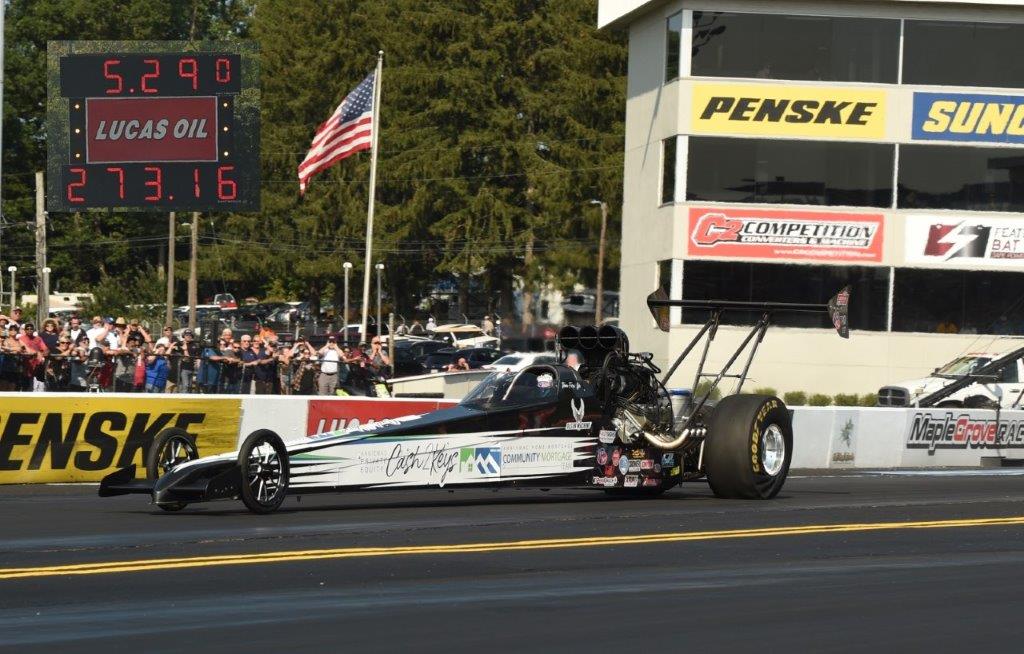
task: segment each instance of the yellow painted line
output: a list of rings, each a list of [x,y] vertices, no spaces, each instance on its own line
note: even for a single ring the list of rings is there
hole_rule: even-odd
[[[674,532],[634,535],[589,537],[415,546],[367,547],[267,552],[261,553],[119,561],[22,568],[0,568],[0,580],[21,578],[120,573],[170,569],[335,559],[432,554],[459,554],[587,547],[603,547],[699,541],[858,532],[1024,525],[1024,516],[1011,517],[907,522],[855,523],[694,532]]]

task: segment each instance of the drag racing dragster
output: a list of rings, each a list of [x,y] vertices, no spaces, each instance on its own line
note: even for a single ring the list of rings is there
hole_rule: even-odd
[[[710,317],[662,379],[651,354],[631,351],[626,333],[613,326],[564,326],[559,335],[560,363],[532,365],[518,371],[491,373],[455,407],[286,441],[275,432],[262,428],[247,435],[236,452],[200,458],[196,441],[186,432],[172,428],[159,433],[146,454],[146,478],[140,480],[133,464],[103,478],[99,495],[148,494],[159,508],[173,512],[193,503],[222,499],[240,499],[254,513],[272,513],[291,494],[369,489],[519,486],[592,488],[618,495],[655,496],[684,481],[705,476],[717,497],[767,499],[776,496],[785,482],[792,456],[793,438],[790,413],[779,398],[739,393],[760,342],[776,312],[827,312],[840,335],[847,336],[848,288],[825,304],[796,304],[670,300],[659,290],[647,299],[659,328],[668,330],[668,315],[673,307],[708,310]],[[732,310],[757,311],[761,316],[719,373],[703,372],[722,314]],[[688,404],[675,406],[665,384],[682,361],[703,342],[695,380],[711,379],[706,390]],[[709,398],[724,378],[736,379],[735,392],[716,403]],[[729,372],[746,351],[741,373]],[[580,357],[578,369],[568,363]]]

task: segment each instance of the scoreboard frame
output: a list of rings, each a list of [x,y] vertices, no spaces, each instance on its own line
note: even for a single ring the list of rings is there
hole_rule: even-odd
[[[60,41],[47,43],[47,161],[46,202],[48,211],[68,212],[95,209],[134,211],[259,211],[260,202],[260,98],[257,48],[253,42],[116,41]]]

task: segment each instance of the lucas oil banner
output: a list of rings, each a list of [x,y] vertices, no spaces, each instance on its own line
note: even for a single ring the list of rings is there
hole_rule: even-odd
[[[15,397],[7,394],[0,401],[0,484],[21,483],[98,481],[107,474],[132,463],[144,468],[146,455],[153,440],[160,431],[173,427],[184,429],[196,439],[201,456],[236,450],[241,400],[228,398],[194,399],[183,396],[106,397],[99,395],[63,397],[56,395]]]

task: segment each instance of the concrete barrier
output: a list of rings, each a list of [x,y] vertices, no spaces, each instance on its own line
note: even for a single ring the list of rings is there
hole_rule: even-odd
[[[0,393],[0,484],[97,481],[110,472],[131,463],[141,466],[154,436],[167,427],[181,427],[196,437],[202,455],[232,451],[252,430],[270,428],[289,440],[384,419],[424,413],[456,404],[453,400],[290,396],[215,396],[114,394],[44,394]],[[1001,411],[974,409],[908,409],[840,407],[793,407],[794,443],[793,468],[911,468],[983,466],[983,459],[1024,459],[1024,411]]]

